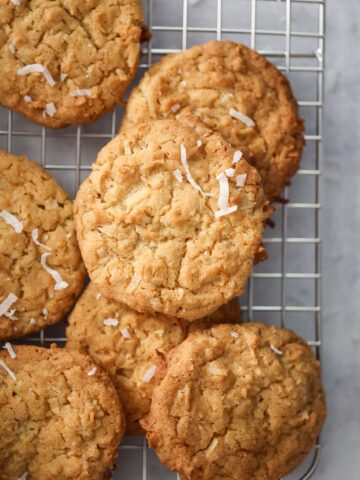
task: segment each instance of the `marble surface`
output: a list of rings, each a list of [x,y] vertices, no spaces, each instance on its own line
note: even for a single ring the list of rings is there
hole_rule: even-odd
[[[359,19],[360,15],[360,2],[356,0],[343,1],[341,9],[338,0],[327,0],[326,103],[324,118],[323,189],[322,235],[323,239],[323,368],[329,406],[329,415],[323,438],[324,446],[320,465],[314,479],[319,480],[358,480],[360,476],[360,327],[359,300],[360,296],[360,253],[358,246],[360,235],[360,212],[358,206],[360,202],[360,116],[359,112],[360,96],[360,84],[357,77],[360,67],[360,58],[358,50],[360,45]]]

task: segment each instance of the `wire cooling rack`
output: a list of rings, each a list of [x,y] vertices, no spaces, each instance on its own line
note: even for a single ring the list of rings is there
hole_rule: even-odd
[[[147,68],[164,55],[213,39],[229,39],[244,43],[262,53],[289,77],[306,126],[306,145],[300,170],[285,193],[285,197],[290,199],[289,203],[278,206],[274,217],[276,227],[265,232],[265,242],[269,255],[268,261],[257,266],[248,284],[247,293],[240,301],[247,318],[285,326],[294,330],[306,339],[319,357],[321,348],[320,327],[321,312],[320,299],[320,235],[319,222],[320,200],[320,166],[322,131],[324,26],[324,0],[143,0],[147,23],[153,35],[149,44],[145,45],[136,83]],[[33,124],[17,114],[0,108],[0,148],[18,154],[24,154],[42,164],[73,197],[81,181],[87,176],[98,151],[117,133],[123,112],[123,108],[117,107],[114,111],[105,115],[95,123],[80,127],[69,127],[60,131],[50,130]],[[174,480],[177,476],[163,468],[142,437],[128,437],[120,449],[118,467],[113,475],[113,480]],[[52,341],[64,346],[64,323],[47,328],[34,337],[25,339],[27,343],[36,343],[48,346]],[[320,445],[317,445],[302,467],[287,479],[306,480],[313,475],[319,461]]]

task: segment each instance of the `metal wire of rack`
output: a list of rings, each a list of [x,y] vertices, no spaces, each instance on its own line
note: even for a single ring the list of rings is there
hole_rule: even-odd
[[[269,255],[269,260],[255,268],[248,285],[245,302],[240,300],[248,321],[254,319],[291,328],[304,337],[320,358],[321,344],[320,328],[321,314],[320,284],[321,276],[320,253],[320,186],[324,63],[323,58],[325,42],[324,21],[325,0],[144,0],[147,23],[153,35],[143,53],[136,82],[146,69],[164,54],[178,51],[211,39],[230,39],[244,43],[262,53],[290,78],[306,127],[306,146],[301,167],[291,186],[285,190],[285,197],[290,199],[289,203],[278,205],[275,217],[276,227],[265,232],[265,242]],[[32,124],[21,116],[3,108],[0,109],[0,148],[38,160],[46,169],[52,173],[70,194],[74,195],[80,183],[88,174],[98,150],[116,134],[123,110],[118,107],[93,124],[80,127],[69,127],[60,131],[51,130]],[[119,465],[112,479],[151,480],[173,480],[177,476],[163,468],[142,437],[128,438],[120,448]],[[47,328],[31,338],[26,338],[26,342],[48,345],[52,342],[65,344],[64,323]],[[302,467],[287,480],[308,480],[317,468],[321,448],[319,443]]]

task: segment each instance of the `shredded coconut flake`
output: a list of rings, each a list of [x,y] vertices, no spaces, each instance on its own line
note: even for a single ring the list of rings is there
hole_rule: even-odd
[[[14,4],[16,6],[20,6],[20,0],[10,0],[12,4]]]
[[[35,318],[31,318],[29,322],[31,325],[36,325],[37,324],[37,320]]]
[[[137,274],[135,273],[131,281],[126,290],[131,293],[135,291],[139,284],[141,280],[141,277]]]
[[[49,70],[41,64],[30,64],[20,68],[17,70],[17,74],[21,76],[27,75],[33,73],[42,73],[49,84],[50,86],[54,86],[55,82]]]
[[[240,337],[239,336],[237,332],[235,331],[233,331],[230,333],[231,337],[236,338]]]
[[[2,217],[8,225],[9,225],[14,229],[16,233],[21,233],[23,229],[23,224],[22,222],[18,220],[18,218],[6,210],[1,210],[0,213],[0,217]]]
[[[32,97],[27,95],[26,94],[23,98],[25,102],[25,103],[29,103],[32,102]]]
[[[191,174],[187,160],[187,156],[186,149],[184,144],[181,144],[180,150],[181,156],[181,161],[186,173],[186,177],[188,181],[194,188],[200,192],[205,196],[213,197],[213,194],[208,192],[204,192],[198,184],[196,183]]]
[[[157,367],[156,365],[152,365],[144,374],[143,379],[147,383],[151,381],[155,374]]]
[[[181,183],[182,183],[183,179],[181,171],[178,169],[177,169],[173,171],[173,174],[178,182]]]
[[[201,148],[202,142],[199,138],[196,142],[196,144],[199,148],[200,146]]]
[[[53,250],[49,247],[45,245],[38,240],[39,234],[38,228],[34,228],[31,233],[32,239],[36,245],[40,246],[49,251]]]
[[[0,365],[9,375],[14,381],[16,381],[16,377],[14,373],[2,359],[0,359]]]
[[[99,293],[97,293],[96,296],[96,300],[99,300],[101,298],[101,294]]]
[[[44,111],[45,115],[47,115],[51,117],[53,117],[56,112],[56,108],[53,102],[49,102],[51,103],[47,103]]]
[[[241,151],[238,150],[234,152],[233,159],[232,163],[234,164],[238,163],[238,161],[242,158],[242,154],[243,155]]]
[[[228,93],[223,93],[221,96],[221,100],[225,100],[225,101],[229,99],[234,98],[234,95],[230,92],[226,92]]]
[[[272,344],[270,344],[270,348],[275,354],[280,356],[283,355],[283,352],[276,347]]]
[[[209,362],[207,370],[212,375],[218,376],[217,375],[221,376],[225,376],[227,374],[226,370],[219,368],[219,366],[214,363],[210,363]]]
[[[0,305],[0,316],[1,316],[8,312],[9,308],[13,305],[12,304],[16,302],[18,298],[15,294],[11,293],[6,297],[6,298]]]
[[[183,80],[179,83],[183,86],[186,87],[188,84],[189,83],[185,80]]]
[[[42,313],[45,319],[49,318],[48,317],[48,311],[45,307],[42,311]]]
[[[22,476],[17,479],[20,480],[27,480],[28,476],[28,474],[26,471]]]
[[[87,374],[88,376],[92,376],[95,375],[96,371],[97,371],[97,367],[93,367]]]
[[[241,188],[244,187],[246,181],[247,175],[248,174],[241,174],[236,176],[236,186],[237,188]]]
[[[12,343],[6,342],[3,348],[7,350],[11,358],[14,359],[16,358],[16,354],[11,344]]]
[[[16,311],[16,309],[13,309],[8,312],[4,313],[4,317],[5,316],[11,320],[16,321],[14,320],[19,320],[17,319],[19,318],[14,315]]]
[[[110,318],[105,319],[103,322],[104,326],[118,326],[119,322],[117,319],[109,317]]]
[[[227,176],[222,172],[216,176],[217,181],[218,179],[220,191],[219,190],[218,207],[221,210],[226,209],[228,206],[229,194],[229,186]]]
[[[131,339],[131,336],[129,330],[125,327],[120,330],[123,337],[127,339]]]
[[[235,175],[235,169],[233,168],[229,168],[225,170],[226,176],[231,178],[232,177]]]
[[[68,76],[69,75],[65,73],[61,73],[60,78],[61,81],[64,81]]]
[[[68,287],[70,285],[65,281],[63,280],[61,276],[58,272],[47,265],[46,261],[47,257],[51,255],[51,253],[43,253],[40,260],[42,266],[52,277],[55,281],[54,291],[62,290]]]
[[[89,89],[75,89],[71,91],[70,90],[69,94],[71,97],[84,96],[90,96],[91,94],[91,90]]]
[[[181,109],[181,105],[179,104],[174,104],[171,108],[171,110],[174,114],[175,113],[179,110]]]
[[[9,48],[10,53],[15,54],[16,52],[16,48],[14,44],[10,42],[8,45],[8,50]]]
[[[230,116],[240,121],[246,125],[248,127],[254,127],[255,125],[255,123],[251,118],[244,114],[232,108],[229,111]]]
[[[219,210],[215,212],[215,216],[216,218],[220,218],[220,217],[228,215],[236,211],[237,211],[238,208],[236,204],[235,206],[229,207],[225,209]]]

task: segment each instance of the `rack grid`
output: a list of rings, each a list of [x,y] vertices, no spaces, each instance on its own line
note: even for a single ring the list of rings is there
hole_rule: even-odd
[[[135,84],[147,68],[165,54],[178,51],[211,39],[229,39],[244,43],[262,53],[290,78],[306,127],[306,145],[300,170],[283,195],[291,201],[276,206],[274,229],[267,228],[264,242],[269,254],[269,260],[257,266],[248,283],[247,291],[240,301],[247,320],[255,319],[291,328],[304,337],[313,348],[319,359],[321,351],[320,323],[321,319],[320,283],[321,279],[320,250],[320,186],[324,63],[323,59],[325,42],[324,21],[325,0],[143,0],[148,27],[152,33],[152,39],[145,45]],[[98,150],[117,133],[124,108],[118,107],[92,124],[79,127],[72,126],[58,131],[34,125],[22,116],[0,107],[0,149],[26,155],[36,160],[52,173],[67,191],[74,196],[79,185],[89,172]],[[128,437],[120,449],[118,467],[113,474],[113,479],[134,480],[173,480],[177,476],[163,468],[142,437]],[[46,345],[56,341],[61,347],[65,343],[64,322],[47,328],[37,335],[25,339],[27,343]],[[319,443],[300,469],[286,479],[307,480],[313,475],[318,465],[321,447]]]

